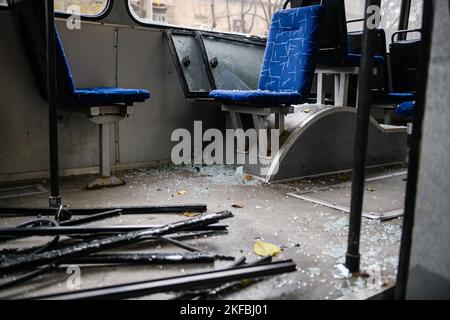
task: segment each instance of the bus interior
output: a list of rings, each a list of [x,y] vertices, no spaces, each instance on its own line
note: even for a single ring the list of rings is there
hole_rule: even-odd
[[[75,299],[96,298],[184,300],[220,299],[241,300],[303,300],[450,299],[449,211],[450,169],[449,121],[450,84],[450,1],[443,0],[0,0],[0,299]]]

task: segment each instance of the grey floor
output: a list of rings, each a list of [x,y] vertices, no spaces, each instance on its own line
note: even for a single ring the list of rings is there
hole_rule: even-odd
[[[224,223],[229,224],[229,234],[189,240],[187,243],[210,252],[238,257],[245,256],[249,262],[259,259],[253,251],[253,244],[259,239],[279,245],[284,251],[274,259],[293,259],[299,268],[297,272],[268,278],[239,291],[220,297],[226,299],[335,299],[387,287],[393,284],[397,265],[402,218],[382,222],[368,219],[363,220],[361,245],[362,269],[367,276],[350,279],[341,279],[336,265],[344,262],[348,229],[348,214],[288,196],[287,193],[313,191],[307,195],[348,206],[350,187],[334,188],[336,184],[348,181],[350,175],[346,174],[304,180],[294,183],[268,185],[240,174],[230,167],[211,166],[201,167],[199,171],[190,167],[165,167],[127,171],[116,174],[128,183],[124,186],[108,189],[89,191],[83,188],[93,177],[74,177],[62,179],[62,195],[65,203],[73,207],[136,205],[147,205],[207,203],[209,212],[231,210],[236,216]],[[173,266],[135,266],[95,267],[87,266],[81,268],[81,289],[148,279],[153,279],[226,267],[230,262],[217,262],[212,264]],[[402,209],[405,189],[404,175],[368,183],[364,207],[374,211]],[[50,293],[68,291],[67,282],[69,278],[66,267],[61,268],[17,288],[0,292],[0,298],[21,298]],[[180,215],[154,215],[123,216],[103,221],[96,225],[141,224],[157,224],[188,219]],[[0,206],[47,206],[48,192],[19,198],[0,199]],[[143,243],[126,248],[126,252],[178,252],[182,250],[171,246]],[[5,244],[0,247],[26,247],[48,241],[48,238],[29,238]],[[368,169],[368,178],[405,171],[400,167]],[[13,226],[25,220],[23,218],[0,218],[0,226]],[[151,299],[162,299],[172,297],[173,293],[144,297]],[[5,281],[20,274],[5,275],[0,281]],[[48,189],[48,181],[31,182],[40,183]],[[233,204],[241,204],[244,208],[233,208]]]

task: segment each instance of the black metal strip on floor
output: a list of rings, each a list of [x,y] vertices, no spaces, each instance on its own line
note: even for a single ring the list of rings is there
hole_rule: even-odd
[[[14,227],[0,228],[0,239],[7,237],[18,237],[41,236],[72,235],[93,235],[97,236],[104,235],[111,235],[131,232],[134,231],[138,231],[161,228],[161,225],[119,225],[117,226],[85,227],[73,227],[71,226],[67,227],[63,226],[55,227],[32,227],[34,228],[24,227],[16,228]],[[228,226],[226,225],[209,225],[207,226],[201,226],[189,229],[189,231],[226,231]]]
[[[212,288],[207,289],[196,292],[189,292],[181,295],[172,300],[197,300],[210,299],[218,296],[241,288],[255,283],[255,280],[244,281],[236,281],[223,284],[218,287]],[[246,265],[249,266],[253,266],[265,264],[272,262],[272,258],[273,257],[269,256],[253,262]],[[230,268],[237,268],[241,266],[245,265],[246,258],[242,256],[242,258],[234,262]]]
[[[93,253],[109,249],[116,248],[139,242],[152,237],[156,237],[176,233],[180,231],[188,230],[192,228],[216,223],[221,220],[233,217],[233,214],[229,211],[225,211],[217,213],[211,214],[198,217],[185,221],[168,224],[159,228],[155,228],[129,232],[124,234],[90,241],[59,249],[41,253],[22,256],[17,256],[5,259],[0,262],[0,272],[3,273],[16,270],[19,268],[24,268],[35,267],[44,265],[65,259],[83,256]]]
[[[290,260],[254,266],[246,266],[235,268],[207,272],[190,275],[166,278],[157,280],[145,281],[92,289],[83,290],[66,293],[41,296],[32,299],[51,300],[68,300],[91,299],[125,299],[134,298],[157,293],[185,290],[193,290],[204,287],[213,287],[222,284],[247,279],[257,278],[296,271],[296,264],[291,260]]]
[[[66,211],[73,216],[78,215],[87,215],[98,214],[106,211],[110,211],[118,209],[122,210],[121,214],[125,215],[138,214],[156,214],[179,213],[191,212],[202,213],[207,211],[207,205],[203,204],[191,204],[189,205],[159,206],[119,206],[111,208],[106,207],[102,208],[63,208],[63,211]],[[39,216],[37,215],[46,216],[54,216],[59,209],[57,208],[47,208],[49,207],[38,208],[0,207],[0,216]]]
[[[79,236],[79,237],[73,236],[67,239],[61,240],[57,243],[51,248],[47,248],[46,244],[43,247],[42,245],[24,248],[6,248],[0,250],[0,261],[8,258],[14,256],[25,255],[34,253],[37,251],[43,252],[44,251],[49,251],[52,249],[60,249],[72,245],[79,244],[87,240],[93,239],[99,237],[91,237],[93,238]],[[227,231],[201,230],[202,226],[196,227],[189,230],[180,231],[175,235],[171,235],[171,238],[181,241],[187,240],[195,238],[212,236],[217,234],[217,232],[225,232]],[[156,237],[152,238],[146,238],[145,241],[147,242],[162,243],[161,237]]]
[[[121,209],[115,209],[107,211],[106,211],[90,215],[85,217],[68,220],[69,221],[60,222],[60,226],[73,226],[85,224],[102,220],[109,218],[116,217],[121,215],[123,210]]]
[[[69,264],[75,263],[76,264],[139,264],[172,264],[195,263],[212,263],[216,260],[233,260],[234,258],[202,252],[184,252],[182,253],[156,253],[134,254],[106,254],[90,255],[85,257],[77,258],[67,262]]]

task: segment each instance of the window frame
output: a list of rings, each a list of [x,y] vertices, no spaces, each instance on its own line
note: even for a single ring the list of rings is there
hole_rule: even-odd
[[[83,20],[88,21],[98,21],[103,19],[109,15],[114,6],[114,0],[107,0],[107,4],[102,12],[97,15],[92,15],[80,14],[80,18]],[[55,17],[58,18],[63,18],[65,19],[71,16],[71,14],[66,12],[59,11],[55,11]]]
[[[230,37],[230,34],[222,34],[217,32],[213,32],[191,29],[193,30],[169,28],[164,31],[171,55],[173,59],[177,73],[180,79],[185,97],[190,99],[210,101],[214,99],[209,98],[209,92],[190,91],[190,89],[182,67],[178,53],[174,45],[172,35],[185,35],[194,37],[198,42],[199,48],[201,53],[202,61],[206,71],[210,87],[210,90],[214,90],[216,86],[214,77],[212,73],[205,46],[204,47],[203,37],[211,37],[228,41],[233,41],[257,46],[266,47],[266,41],[256,40],[245,40],[240,37]]]
[[[145,22],[141,21],[132,10],[130,4],[129,0],[124,0],[127,13],[134,23],[138,25],[143,27],[156,29],[163,30],[170,30],[189,31],[193,32],[198,31],[204,34],[209,34],[213,36],[222,36],[229,40],[234,40],[243,42],[248,43],[263,43],[265,44],[267,40],[267,36],[260,36],[256,35],[233,32],[220,31],[203,29],[191,27],[174,25],[170,24],[165,24]]]
[[[103,19],[107,16],[108,16],[114,6],[114,0],[107,0],[107,4],[104,9],[100,14],[96,15],[91,15],[81,14],[80,17],[82,20],[91,21],[98,21]],[[55,17],[57,18],[61,18],[66,19],[72,15],[66,12],[56,11],[55,12]],[[0,10],[9,10],[11,9],[7,1],[5,5],[0,5]]]
[[[183,68],[180,61],[180,57],[176,48],[174,44],[172,35],[183,35],[190,36],[196,39],[198,44],[203,40],[198,38],[200,31],[190,30],[186,30],[168,29],[164,31],[175,66],[178,75],[180,79],[184,94],[186,98],[197,99],[207,99],[209,96],[209,92],[191,91],[184,73]],[[205,63],[205,54],[206,54],[204,46],[199,46],[203,63],[206,71],[209,67],[207,63]],[[214,90],[214,85],[211,78],[209,72],[207,72],[208,81],[210,86],[210,90]]]

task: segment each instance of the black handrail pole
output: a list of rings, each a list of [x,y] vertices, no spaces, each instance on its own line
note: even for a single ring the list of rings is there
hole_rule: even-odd
[[[371,83],[370,83],[373,65],[373,47],[375,31],[377,26],[369,26],[368,23],[373,21],[369,19],[373,12],[368,12],[369,6],[377,5],[379,9],[379,0],[366,0],[365,13],[364,35],[362,41],[362,52],[361,63],[359,73],[359,90],[358,105],[353,156],[353,170],[351,200],[351,206],[348,241],[348,248],[346,256],[346,266],[352,274],[359,272],[360,260],[359,248],[365,183],[365,177],[366,157],[368,142],[368,138],[370,119],[371,91]]]
[[[59,170],[58,147],[58,137],[57,114],[57,96],[56,73],[55,38],[54,13],[54,5],[53,0],[45,0],[47,47],[47,88],[49,111],[49,138],[50,160],[50,173],[51,193],[49,201],[50,207],[59,207],[61,204],[61,198],[59,188]]]
[[[423,26],[422,39],[417,80],[418,82],[416,103],[414,115],[412,141],[409,156],[408,173],[405,202],[405,208],[401,241],[396,285],[395,290],[395,300],[402,300],[406,299],[407,293],[407,288],[412,240],[417,189],[420,161],[420,147],[422,139],[422,127],[425,109],[426,97],[426,93],[428,82],[428,76],[431,51],[432,32],[434,19],[434,0],[428,0],[423,2]]]
[[[409,21],[411,6],[411,0],[402,0],[401,7],[401,9],[399,23],[398,28],[399,26],[399,30],[407,30],[409,25]],[[400,34],[399,36],[399,40],[405,40],[407,39],[407,35],[405,34]]]

